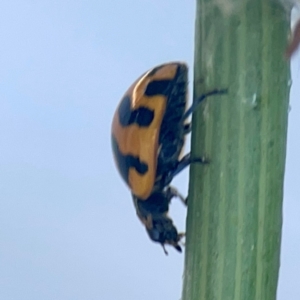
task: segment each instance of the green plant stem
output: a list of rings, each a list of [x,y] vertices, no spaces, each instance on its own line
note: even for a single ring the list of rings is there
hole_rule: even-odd
[[[194,98],[214,88],[229,88],[229,95],[213,97],[205,101],[193,117],[192,124],[192,155],[196,157],[205,155],[210,161],[209,165],[196,165],[191,166],[188,207],[186,248],[183,295],[182,300],[272,300],[276,299],[279,264],[282,218],[283,185],[285,164],[288,106],[290,79],[289,63],[283,58],[289,32],[289,17],[279,3],[273,0],[230,0],[226,1],[198,0],[196,20]]]

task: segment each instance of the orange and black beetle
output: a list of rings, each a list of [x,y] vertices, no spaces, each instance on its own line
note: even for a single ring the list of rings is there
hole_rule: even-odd
[[[193,103],[190,108],[186,111],[187,95],[188,69],[186,64],[179,62],[172,62],[155,67],[148,71],[135,81],[122,98],[113,118],[112,127],[112,146],[116,165],[122,177],[131,190],[138,217],[145,226],[150,238],[154,241],[161,244],[166,254],[165,244],[171,245],[181,252],[179,242],[184,234],[178,232],[171,219],[167,215],[171,199],[177,195],[185,204],[185,200],[174,188],[169,185],[173,178],[192,162],[204,163],[203,159],[191,159],[190,154],[181,157],[181,151],[183,147],[185,135],[191,131],[190,123],[186,123],[187,118],[194,112],[200,102],[210,95],[224,94],[225,90],[215,90],[203,95]]]

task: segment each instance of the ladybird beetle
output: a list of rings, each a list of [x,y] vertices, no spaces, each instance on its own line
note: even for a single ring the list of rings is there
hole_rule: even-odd
[[[116,165],[122,177],[131,190],[134,203],[138,216],[145,227],[150,239],[161,244],[166,254],[165,244],[171,245],[181,253],[180,241],[184,234],[178,232],[171,219],[168,215],[170,201],[174,197],[178,197],[186,204],[184,197],[180,195],[174,187],[169,186],[173,177],[193,162],[207,163],[204,159],[198,158],[192,159],[189,153],[182,157],[181,153],[186,135],[191,131],[191,125],[186,120],[196,109],[199,103],[209,96],[213,95],[224,94],[226,90],[214,90],[203,95],[195,101],[190,108],[186,111],[187,95],[188,69],[186,63],[172,62],[160,65],[146,72],[133,83],[121,100],[114,115],[112,123],[112,147]]]

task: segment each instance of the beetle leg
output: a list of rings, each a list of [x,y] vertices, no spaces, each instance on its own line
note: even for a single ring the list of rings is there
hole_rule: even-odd
[[[194,101],[193,102],[189,109],[187,110],[183,116],[183,120],[184,120],[190,116],[197,108],[200,103],[206,98],[210,96],[216,95],[220,95],[225,94],[227,93],[227,89],[224,89],[220,90],[216,89],[204,94],[203,94],[198,98]]]
[[[149,216],[148,214],[145,220],[145,223],[144,224],[147,229],[150,230],[153,228],[153,222],[152,217],[149,213]]]
[[[150,215],[149,213],[146,217],[144,216],[137,210],[137,215],[142,223],[146,228],[146,229],[151,230],[153,227],[153,221],[151,213]]]
[[[183,128],[184,132],[184,136],[185,135],[190,133],[192,128],[191,123],[188,123],[184,124],[184,130]]]
[[[192,163],[199,162],[197,163],[205,164],[209,163],[209,161],[203,158],[191,158],[190,153],[189,153],[183,157],[178,163],[177,166],[171,174],[172,178],[175,176]]]
[[[185,233],[183,232],[179,232],[178,235],[179,240],[178,241],[178,246],[181,247],[179,246],[185,247],[185,242],[183,241],[182,240],[183,237],[185,237]]]
[[[169,196],[170,198],[175,197],[179,198],[185,206],[187,204],[186,201],[186,200],[182,194],[180,194],[176,188],[172,186],[169,186],[168,189]]]
[[[185,233],[183,232],[179,232],[181,233],[178,233],[179,238],[179,242],[180,242],[182,246],[185,246],[185,242],[184,242],[181,240],[184,236],[185,238]]]

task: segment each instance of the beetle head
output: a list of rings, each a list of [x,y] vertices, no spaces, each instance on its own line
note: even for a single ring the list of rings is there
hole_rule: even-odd
[[[166,243],[167,244],[172,245],[177,251],[182,252],[181,245],[180,247],[179,243],[181,239],[184,235],[183,233],[178,233],[176,228],[173,224],[172,220],[168,217],[166,215],[162,215],[156,218],[152,218],[152,217],[153,216],[149,215],[145,224],[147,232],[151,240],[152,240],[161,244],[166,255],[168,254],[168,253],[165,248]]]

